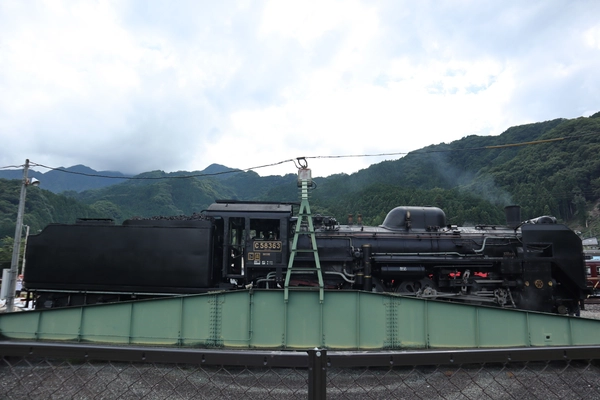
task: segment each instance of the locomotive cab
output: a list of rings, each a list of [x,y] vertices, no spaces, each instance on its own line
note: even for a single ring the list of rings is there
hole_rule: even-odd
[[[217,262],[221,267],[223,280],[223,284],[230,282],[250,282],[259,276],[265,276],[270,271],[275,271],[275,280],[282,281],[282,270],[287,267],[288,259],[288,242],[289,222],[292,215],[292,205],[286,204],[228,201],[217,201],[206,210],[206,215],[214,218],[216,222],[216,234],[218,241],[219,254]]]

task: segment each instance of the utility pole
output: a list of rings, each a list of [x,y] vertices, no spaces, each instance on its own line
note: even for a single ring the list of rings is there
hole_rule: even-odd
[[[24,225],[25,229],[25,238],[23,246],[23,251],[24,253],[22,259],[21,275],[24,275],[26,264],[26,251],[28,238],[30,230],[30,226],[28,225]]]
[[[11,266],[9,274],[9,280],[8,293],[6,299],[6,312],[14,312],[14,306],[16,283],[18,276],[18,266],[21,240],[23,223],[25,200],[27,186],[30,184],[36,186],[40,183],[37,180],[30,182],[28,178],[29,159],[27,159],[24,166],[22,183],[19,201],[13,249],[12,256]]]

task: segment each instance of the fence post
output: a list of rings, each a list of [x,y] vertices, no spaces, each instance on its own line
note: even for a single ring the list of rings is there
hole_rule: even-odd
[[[308,350],[308,370],[309,374],[308,385],[308,400],[322,400],[326,399],[326,369],[327,365],[326,356],[326,350],[316,348],[313,350]]]

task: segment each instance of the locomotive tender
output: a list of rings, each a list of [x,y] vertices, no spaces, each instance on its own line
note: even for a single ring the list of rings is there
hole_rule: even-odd
[[[313,216],[314,230],[325,289],[383,291],[434,299],[445,299],[563,314],[577,314],[587,296],[585,264],[581,240],[574,232],[551,217],[542,217],[521,223],[519,207],[506,207],[508,225],[463,227],[447,225],[444,211],[435,207],[398,207],[391,210],[381,226],[365,226],[359,221],[342,226],[334,218]],[[120,226],[109,220],[81,220],[74,224],[50,224],[41,233],[29,237],[26,256],[25,287],[38,309],[235,289],[283,289],[286,276],[297,218],[293,214],[293,204],[226,201],[218,201],[191,220],[127,220]],[[319,287],[314,269],[314,253],[300,251],[311,248],[311,236],[298,234],[297,249],[288,286]]]

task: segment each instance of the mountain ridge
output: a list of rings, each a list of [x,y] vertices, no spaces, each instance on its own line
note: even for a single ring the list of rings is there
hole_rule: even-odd
[[[592,116],[569,119],[562,118],[512,127],[497,136],[467,136],[451,142],[427,146],[396,160],[383,161],[351,174],[338,174],[313,179],[317,188],[310,193],[313,212],[340,217],[352,213],[361,213],[365,224],[378,225],[391,208],[400,205],[434,205],[446,210],[451,223],[461,224],[468,222],[491,224],[503,224],[503,206],[521,204],[524,219],[550,214],[583,229],[600,229],[597,207],[600,193],[600,112]],[[64,168],[69,174],[57,169],[40,176],[33,172],[29,176],[42,180],[42,191],[59,187],[65,195],[86,207],[84,213],[112,218],[118,221],[136,216],[189,214],[203,210],[216,199],[231,199],[256,201],[293,202],[298,200],[296,174],[277,175],[261,177],[255,171],[239,171],[220,164],[212,164],[202,171],[149,171],[130,178],[118,172],[95,171],[83,165]],[[41,199],[37,206],[50,211],[34,219],[37,229],[50,222],[70,222],[71,214],[57,212],[62,205],[45,205]],[[16,188],[0,205],[0,218],[7,229],[14,220]],[[111,177],[100,186],[84,189],[78,179],[91,180],[106,173],[117,175],[119,179]],[[48,179],[54,174],[62,174],[63,186],[49,186]],[[21,179],[23,171],[4,171],[0,171],[0,179],[7,172]],[[61,203],[57,199],[47,194],[48,201]],[[55,217],[52,209],[64,217]],[[69,181],[76,183],[68,187]]]

